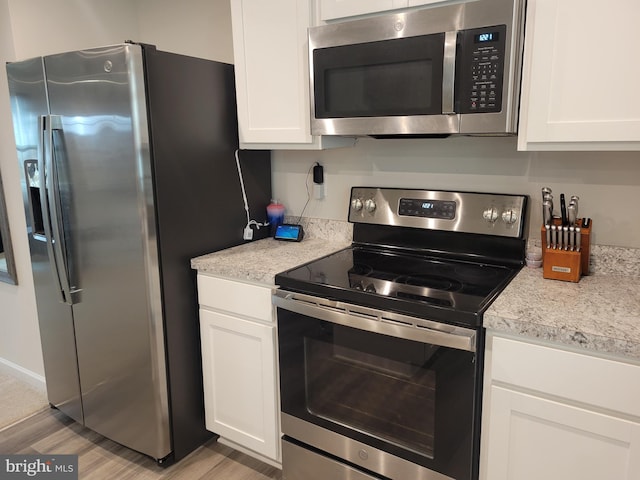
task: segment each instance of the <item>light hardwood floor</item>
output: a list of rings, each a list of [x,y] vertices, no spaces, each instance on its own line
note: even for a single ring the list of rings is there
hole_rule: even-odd
[[[0,452],[4,454],[79,454],[79,478],[83,480],[130,479],[140,480],[173,479],[195,480],[206,479],[233,480],[282,480],[281,471],[214,441],[210,441],[185,458],[166,468],[159,466],[150,458],[126,448],[99,435],[74,422],[55,409],[46,409],[19,423],[0,431]]]

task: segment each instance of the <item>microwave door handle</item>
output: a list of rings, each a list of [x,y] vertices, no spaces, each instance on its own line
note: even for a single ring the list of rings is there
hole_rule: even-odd
[[[455,114],[455,71],[456,59],[457,35],[456,31],[445,32],[442,83],[442,114]]]

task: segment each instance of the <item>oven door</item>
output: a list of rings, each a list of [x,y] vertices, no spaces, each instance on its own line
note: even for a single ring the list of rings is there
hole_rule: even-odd
[[[356,466],[390,479],[472,479],[477,472],[478,384],[477,331],[374,310],[279,290],[273,300],[277,304],[282,424],[285,440],[328,456],[340,459],[350,468]],[[294,461],[283,458],[283,472]]]

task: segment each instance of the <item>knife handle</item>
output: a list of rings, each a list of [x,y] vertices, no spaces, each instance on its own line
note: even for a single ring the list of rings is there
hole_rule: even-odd
[[[551,227],[548,223],[546,226],[545,224],[546,242],[546,246],[547,248],[551,248]]]
[[[581,229],[580,227],[576,227],[575,229],[576,237],[576,251],[580,251],[581,247]]]
[[[569,234],[569,228],[566,224],[563,228],[563,236],[561,249],[568,250]]]
[[[561,194],[560,197],[561,218],[561,225],[564,227],[567,223],[567,212],[564,194]]]
[[[575,247],[575,228],[577,228],[573,225],[569,225],[569,243],[568,248],[570,251],[574,251]]]

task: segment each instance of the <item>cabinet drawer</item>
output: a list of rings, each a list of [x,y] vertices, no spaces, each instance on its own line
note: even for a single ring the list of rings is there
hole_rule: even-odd
[[[248,284],[199,274],[197,280],[199,304],[205,307],[230,312],[236,315],[245,316],[268,322],[273,322],[272,305],[271,300],[272,288]]]
[[[535,391],[635,416],[640,417],[640,366],[614,360],[606,359],[556,348],[499,337],[492,337],[490,367],[492,380]]]

